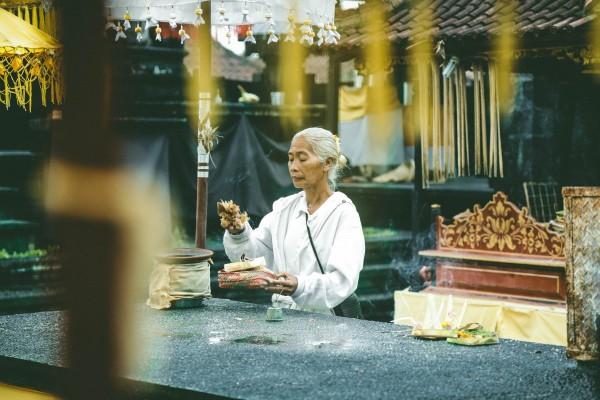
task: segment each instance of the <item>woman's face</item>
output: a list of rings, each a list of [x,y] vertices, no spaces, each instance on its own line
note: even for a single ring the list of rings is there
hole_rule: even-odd
[[[323,163],[320,162],[319,158],[312,148],[308,141],[303,137],[298,137],[292,141],[288,154],[288,168],[294,187],[302,189],[315,186],[321,185],[323,180],[327,181],[327,174],[331,166],[331,160],[327,160]]]

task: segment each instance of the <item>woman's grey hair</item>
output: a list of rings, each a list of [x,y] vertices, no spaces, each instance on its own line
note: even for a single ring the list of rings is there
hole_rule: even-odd
[[[338,138],[329,131],[325,129],[316,127],[312,127],[303,130],[295,134],[292,141],[300,137],[305,138],[312,147],[322,164],[328,159],[332,159],[333,164],[328,173],[328,182],[331,188],[335,190],[337,178],[340,171],[346,167],[346,158],[340,153],[339,142]]]

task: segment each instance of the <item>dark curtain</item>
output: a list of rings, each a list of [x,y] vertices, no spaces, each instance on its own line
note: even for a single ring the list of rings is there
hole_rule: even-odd
[[[273,134],[264,132],[259,126],[260,122],[243,114],[232,116],[224,120],[218,132],[221,137],[211,154],[208,201],[208,233],[219,232],[219,227],[215,204],[220,200],[233,200],[250,215],[252,225],[256,226],[264,215],[271,211],[273,201],[294,191],[287,169],[287,152],[289,148],[289,141],[278,142],[270,138]],[[181,135],[171,137],[170,162],[171,190],[173,202],[173,215],[184,227],[187,233],[193,237],[195,227],[196,145],[192,137]]]

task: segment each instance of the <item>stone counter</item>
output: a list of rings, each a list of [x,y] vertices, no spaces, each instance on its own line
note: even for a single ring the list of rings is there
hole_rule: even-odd
[[[264,321],[266,306],[212,298],[200,309],[157,311],[141,305],[137,310],[137,335],[132,342],[139,344],[137,366],[126,377],[126,383],[134,387],[129,394],[138,392],[140,398],[149,398],[154,389],[160,392],[155,398],[203,398],[207,395],[254,399],[316,398],[351,399],[375,398],[444,399],[472,398],[499,399],[551,398],[562,399],[600,399],[600,368],[596,365],[581,365],[565,358],[565,348],[504,340],[499,345],[484,347],[464,347],[412,338],[408,327],[286,310],[284,322],[272,323]],[[60,311],[0,316],[0,381],[36,386],[45,381],[44,389],[60,392],[61,356],[61,337],[65,314]]]

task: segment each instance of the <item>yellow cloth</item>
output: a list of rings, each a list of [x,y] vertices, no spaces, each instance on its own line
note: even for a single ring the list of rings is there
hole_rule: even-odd
[[[9,12],[0,8],[0,56],[4,56],[14,54],[19,54],[25,49],[30,52],[35,52],[44,51],[50,49],[57,49],[61,47],[60,43],[51,36]]]
[[[541,304],[537,305],[523,304],[509,301],[491,300],[480,298],[471,298],[452,296],[452,310],[454,315],[460,315],[463,305],[466,301],[465,313],[460,324],[475,322],[481,323],[486,330],[496,331],[500,338],[519,340],[547,344],[566,346],[567,342],[566,321],[566,308]],[[421,292],[417,293],[406,290],[395,292],[395,314],[394,323],[413,326],[417,323],[424,324],[428,310],[433,302],[435,310],[442,310],[441,314],[445,317],[448,306],[449,296]]]
[[[178,299],[187,299],[206,298],[211,297],[210,280],[210,266],[208,262],[203,262],[195,264],[183,264],[171,265],[158,263],[151,274],[149,286],[149,296],[147,301],[147,305],[156,309],[165,309],[171,307],[171,302]]]
[[[21,400],[59,400],[59,398],[55,396],[50,394],[37,391],[32,389],[21,387],[14,386],[2,383],[0,383],[0,399]]]
[[[345,86],[339,88],[339,121],[344,122],[364,117],[367,109],[367,92],[366,87],[356,88]]]
[[[360,88],[356,88],[342,85],[339,89],[339,122],[345,122],[361,118],[369,114],[379,114],[402,108],[397,97],[396,88],[392,85],[380,85],[376,87],[370,87],[364,86]],[[378,96],[378,101],[368,101],[374,96]]]
[[[4,104],[8,109],[13,99],[20,106],[31,111],[32,105],[33,84],[35,83],[39,86],[42,106],[46,106],[48,94],[52,103],[60,104],[62,100],[62,75],[59,51],[60,43],[46,33],[5,10],[0,9],[0,104]]]

